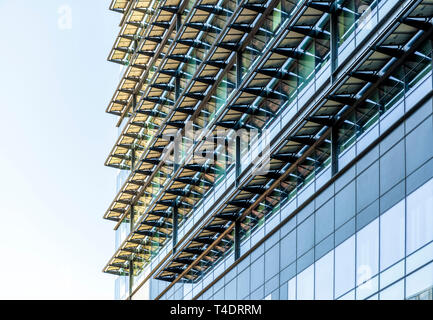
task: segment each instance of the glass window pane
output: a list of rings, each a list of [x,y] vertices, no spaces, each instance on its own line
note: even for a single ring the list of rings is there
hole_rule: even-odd
[[[404,280],[400,280],[400,281],[387,288],[380,293],[380,300],[404,300]]]
[[[289,279],[288,286],[288,300],[296,300],[296,277],[295,277],[290,280]]]
[[[425,121],[418,127],[407,136],[406,141],[407,174],[411,173],[431,157],[433,156],[433,145],[431,141],[433,137],[433,131],[431,117]]]
[[[225,285],[225,299],[229,300],[233,300],[237,299],[236,294],[236,279],[234,279],[229,282],[229,283]]]
[[[380,217],[380,251],[381,255],[380,260],[380,267],[381,271],[392,265],[404,257],[405,235],[405,201],[403,200],[386,212]]]
[[[298,226],[297,231],[297,251],[298,257],[305,253],[306,252],[313,247],[314,243],[314,215],[311,215],[310,217],[306,219],[303,223]]]
[[[263,285],[264,281],[264,257],[262,256],[254,262],[251,266],[253,277],[251,277],[251,291],[252,291],[256,290],[259,286]]]
[[[405,170],[404,148],[404,144],[405,143],[401,142],[394,147],[384,155],[381,157],[380,164],[380,188],[382,194],[388,190],[404,178]]]
[[[315,300],[333,300],[334,282],[334,251],[332,251],[326,255],[316,262],[315,271]]]
[[[269,249],[265,254],[265,279],[266,281],[273,277],[274,275],[278,273],[279,269],[279,246],[277,245]]]
[[[354,287],[355,283],[355,236],[352,236],[340,245],[335,249],[335,297],[337,298],[347,292]]]
[[[413,298],[417,295],[420,294],[427,289],[431,288],[433,285],[433,263],[430,264],[412,274],[407,277],[406,282],[406,298]]]
[[[379,194],[379,166],[378,161],[369,168],[358,176],[357,181],[357,206],[358,212],[360,211],[371,203],[378,198]]]
[[[433,179],[432,179],[407,197],[407,254],[410,254],[433,239]]]
[[[240,273],[237,280],[238,282],[237,291],[237,295],[238,299],[243,299],[249,294],[250,290],[250,269],[249,267]]]
[[[359,300],[370,299],[370,297],[374,297],[372,295],[378,291],[379,278],[378,276],[374,276],[374,277],[368,280],[357,287],[356,292],[356,299]]]
[[[405,261],[403,260],[389,268],[384,271],[381,272],[380,277],[380,288],[383,289],[404,276],[405,272]]]
[[[335,202],[335,228],[337,229],[347,221],[355,215],[355,182],[352,182],[336,195]]]
[[[281,240],[281,269],[285,268],[287,266],[293,262],[296,258],[296,231],[292,231],[292,232]]]
[[[354,29],[355,19],[355,5],[354,0],[348,0],[344,2],[344,7],[347,9],[339,11],[338,18],[338,44],[340,45],[345,42]]]
[[[315,242],[318,243],[331,233],[333,232],[334,226],[334,200],[332,199],[329,201],[319,209],[317,210],[316,215],[316,233]]]
[[[377,274],[378,270],[379,254],[379,225],[378,220],[375,220],[358,232],[357,237],[357,285],[360,285],[370,279]]]
[[[306,269],[297,276],[297,300],[310,300],[314,299],[314,265],[312,265]]]

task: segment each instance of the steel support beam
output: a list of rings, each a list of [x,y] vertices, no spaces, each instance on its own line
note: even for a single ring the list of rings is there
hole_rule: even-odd
[[[241,245],[241,227],[240,220],[236,220],[235,224],[234,237],[234,255],[235,261],[239,259],[241,254],[241,249],[240,251]]]
[[[134,282],[134,266],[133,259],[131,259],[129,263],[129,289],[128,287],[129,292],[129,296],[133,295],[132,294],[132,289]],[[130,232],[131,234],[134,230],[134,226],[133,224],[134,218],[134,210],[133,206],[131,206],[130,215]]]
[[[331,7],[330,20],[330,48],[331,70],[331,82],[334,83],[336,79],[336,77],[335,73],[337,69],[338,65],[338,20],[337,11],[335,8],[336,5],[335,0]]]
[[[239,88],[242,82],[242,52],[238,51],[239,52],[236,52],[236,88]]]
[[[132,108],[134,112],[136,112],[137,106],[136,99],[137,95],[135,94],[136,93],[132,94]]]
[[[178,208],[176,205],[173,209],[173,232],[172,236],[173,246],[173,253],[177,252],[176,251],[176,245],[178,241]]]
[[[241,173],[241,156],[240,143],[240,138],[237,134],[236,136],[235,145],[235,159],[236,181],[236,188],[239,184],[239,179],[238,179]]]
[[[333,176],[337,174],[339,170],[338,159],[338,129],[336,125],[332,126],[330,139],[331,141],[331,175]]]

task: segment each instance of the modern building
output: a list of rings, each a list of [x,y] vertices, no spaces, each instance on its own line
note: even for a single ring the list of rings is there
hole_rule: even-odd
[[[121,29],[108,59],[124,66],[122,78],[106,111],[118,117],[119,136],[106,161],[106,165],[118,169],[118,192],[103,217],[115,223],[116,237],[115,251],[102,271],[116,276],[116,299],[431,299],[433,283],[433,81],[432,73],[433,0],[345,0],[327,1],[293,0],[112,0],[111,9],[122,14]]]

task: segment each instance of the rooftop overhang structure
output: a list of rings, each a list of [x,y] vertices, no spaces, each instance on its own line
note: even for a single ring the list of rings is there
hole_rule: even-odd
[[[128,0],[112,0],[110,6],[110,10],[123,14],[127,11],[128,7],[132,1]]]
[[[239,1],[239,5],[225,1],[189,1],[189,3],[160,1],[155,7],[141,43],[145,45],[150,38],[155,48],[136,46],[125,74],[129,72],[142,50],[155,52],[142,65],[143,72],[120,109],[110,104],[108,111],[124,118],[123,129],[106,162],[108,166],[132,171],[104,216],[119,225],[124,219],[133,220],[133,229],[104,268],[104,272],[126,276],[132,270],[138,270],[152,258],[158,248],[172,238],[173,229],[180,227],[212,190],[219,179],[236,164],[236,149],[214,149],[212,164],[208,158],[197,162],[193,154],[206,152],[210,144],[215,144],[222,129],[257,129],[262,132],[288,105],[296,105],[296,94],[315,74],[314,70],[319,66],[333,63],[332,17],[335,12],[352,9],[327,1]],[[431,62],[433,0],[408,1],[395,20],[376,38],[367,43],[356,62],[337,72],[334,81],[325,82],[326,90],[320,96],[312,97],[310,103],[295,110],[293,120],[278,138],[273,139],[266,161],[270,168],[266,173],[258,172],[252,167],[245,170],[222,202],[215,205],[198,225],[178,243],[175,253],[166,258],[152,277],[172,283],[197,281],[227,253],[235,249],[234,238],[245,238],[262,221],[333,161],[333,157],[386,111],[390,97],[399,97],[411,81],[419,76]],[[191,145],[177,166],[175,156],[176,137],[188,121],[198,129],[207,128]],[[255,54],[261,57],[240,77],[236,72],[240,59],[240,51],[244,60]],[[270,17],[286,15],[278,33],[273,34]],[[132,1],[130,8],[140,1]],[[229,134],[224,139],[233,139]]]

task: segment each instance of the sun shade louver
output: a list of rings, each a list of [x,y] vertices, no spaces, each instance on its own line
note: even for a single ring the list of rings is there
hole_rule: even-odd
[[[227,9],[213,5],[209,4],[203,4],[195,6],[196,9],[219,15],[232,14],[233,12]]]
[[[331,13],[332,11],[332,1],[309,1],[308,3],[307,1],[307,6],[326,13]]]
[[[122,170],[122,185],[103,218],[118,222],[116,227],[133,219],[134,226],[105,267],[104,272],[126,276],[130,271],[139,272],[159,253],[157,269],[150,266],[150,273],[144,277],[178,283],[196,283],[226,256],[236,250],[236,239],[245,239],[275,212],[296,196],[316,177],[329,168],[329,176],[333,176],[336,150],[361,137],[371,123],[390,109],[385,96],[400,97],[400,89],[408,93],[408,83],[416,77],[422,78],[426,71],[421,67],[425,63],[431,68],[431,58],[432,16],[431,1],[423,0],[406,5],[397,3],[403,10],[387,17],[386,32],[375,32],[373,37],[358,41],[359,24],[348,30],[344,29],[351,21],[338,19],[336,28],[345,32],[344,39],[330,39],[330,17],[336,15],[360,18],[361,14],[343,1],[337,5],[332,1],[287,1],[277,8],[278,2],[232,4],[215,2],[197,2],[188,7],[186,2],[158,2],[146,9],[144,4],[136,10],[138,2],[129,2],[122,31],[116,41],[109,59],[124,66],[121,81],[106,111],[120,117],[117,124],[121,132],[105,164]],[[258,147],[243,148],[244,137],[238,135],[237,129],[256,130],[259,134]],[[357,50],[351,55],[334,58],[340,42],[351,41],[355,35]],[[190,129],[201,129],[197,139],[182,135]],[[191,144],[178,153],[179,140]],[[373,8],[373,14],[379,15],[385,7],[379,5]],[[133,14],[151,14],[145,18],[129,19]],[[264,141],[269,128],[272,141]],[[173,283],[161,291],[162,297]],[[204,213],[196,220],[198,210]]]

